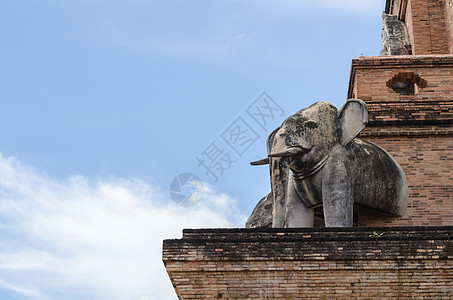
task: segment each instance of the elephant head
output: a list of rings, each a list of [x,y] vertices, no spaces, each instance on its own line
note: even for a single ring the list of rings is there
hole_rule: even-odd
[[[318,102],[306,108],[287,118],[282,124],[269,135],[267,142],[268,157],[250,164],[255,165],[270,164],[271,192],[273,200],[272,215],[272,227],[288,227],[287,221],[288,215],[288,198],[296,197],[308,208],[319,203],[319,199],[307,199],[299,195],[295,195],[294,188],[295,183],[290,180],[295,178],[301,181],[313,175],[323,168],[330,161],[338,161],[338,157],[342,155],[342,164],[354,158],[344,149],[360,132],[366,125],[368,118],[366,106],[363,101],[356,99],[349,99],[339,112],[335,106],[326,102]],[[341,182],[341,176],[350,177],[348,166],[336,166],[332,168],[344,168],[345,174],[336,175]],[[347,211],[344,215],[352,215],[352,203],[350,206],[351,212]],[[345,182],[345,189],[352,188],[347,186],[353,184]],[[345,208],[339,207],[333,207],[332,209],[340,210]],[[290,178],[290,169],[293,173]],[[317,188],[321,194],[321,188]],[[348,224],[353,221],[347,220]],[[329,200],[324,198],[324,202]]]

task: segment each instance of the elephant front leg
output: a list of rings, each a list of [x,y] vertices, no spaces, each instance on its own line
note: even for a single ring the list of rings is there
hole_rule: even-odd
[[[347,163],[344,159],[338,160],[334,159],[327,162],[323,170],[322,179],[322,189],[323,207],[325,223],[326,227],[353,227],[353,204],[354,200],[352,179],[349,174]]]
[[[300,198],[306,196],[305,194],[300,196],[296,189],[296,184],[293,178],[290,178],[288,185],[288,193],[286,211],[286,227],[291,228],[310,227],[314,227],[314,210],[305,206],[303,202]]]

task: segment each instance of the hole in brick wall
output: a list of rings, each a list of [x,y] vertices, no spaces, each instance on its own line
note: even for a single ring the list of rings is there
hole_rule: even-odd
[[[412,72],[406,73],[400,73],[396,75],[391,79],[386,82],[386,85],[397,93],[401,95],[416,95],[419,91],[427,86],[427,81],[421,78],[416,74]]]

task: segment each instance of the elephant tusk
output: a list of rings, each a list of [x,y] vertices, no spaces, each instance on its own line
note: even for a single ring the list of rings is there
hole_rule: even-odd
[[[270,152],[269,157],[280,157],[295,156],[303,153],[311,149],[306,149],[299,147],[291,147],[284,151],[275,153],[271,153]]]
[[[251,165],[255,166],[260,165],[264,165],[269,164],[269,158],[265,158],[257,161],[250,162]]]

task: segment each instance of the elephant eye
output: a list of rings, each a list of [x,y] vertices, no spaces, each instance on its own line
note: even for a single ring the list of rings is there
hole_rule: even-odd
[[[309,120],[304,123],[304,124],[306,128],[308,128],[313,129],[318,127],[319,126],[317,122],[310,120]]]

